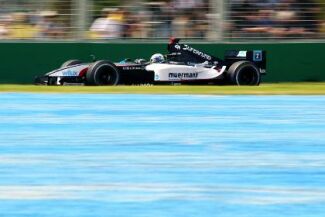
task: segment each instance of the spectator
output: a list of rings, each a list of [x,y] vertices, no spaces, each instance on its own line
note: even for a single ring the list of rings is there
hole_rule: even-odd
[[[148,37],[148,34],[146,26],[146,18],[148,17],[146,13],[143,11],[138,11],[140,12],[132,13],[130,12],[126,14],[124,25],[124,34],[123,34],[125,38],[144,38]]]
[[[8,39],[9,37],[10,32],[9,31],[9,26],[12,21],[12,19],[10,15],[2,15],[0,18],[0,39]]]
[[[174,36],[175,34],[179,37],[206,37],[208,30],[208,22],[207,17],[209,13],[209,8],[206,0],[174,0],[172,3],[175,11],[173,21],[172,20]]]
[[[261,9],[261,10],[273,8],[282,0],[251,0],[249,1],[251,6],[257,8]]]
[[[62,25],[60,25],[56,19],[58,18],[58,15],[56,11],[42,11],[40,14],[40,19],[37,25],[39,32],[38,37],[41,38],[46,39],[51,39],[60,38],[60,39],[64,38],[64,29]]]
[[[12,39],[31,39],[36,38],[37,34],[37,29],[34,25],[29,22],[29,16],[27,13],[21,12],[16,12],[18,13],[13,13],[12,16],[13,20],[12,21],[8,27],[9,31],[9,37]]]
[[[201,0],[174,0],[173,4],[175,9],[183,12],[187,12],[189,15],[193,10],[193,9],[197,8],[201,8],[203,4],[203,1]]]
[[[186,37],[189,37],[190,35],[191,28],[190,27],[191,23],[189,17],[185,14],[180,14],[174,18],[172,22],[173,28],[173,34],[178,37],[182,38]]]
[[[265,10],[259,10],[256,16],[251,16],[246,18],[248,19],[247,25],[241,29],[249,35],[246,36],[255,38],[258,37],[269,37],[272,30],[275,24],[274,20],[272,19],[273,11],[274,10],[269,10],[263,9]]]
[[[230,29],[233,37],[244,37],[277,38],[295,38],[312,37],[312,35],[318,31],[320,25],[318,13],[319,15],[320,6],[317,6],[313,0],[308,0],[304,1],[300,0],[243,0],[231,0],[231,7],[230,20],[233,21]],[[235,32],[240,32],[240,31],[244,34],[239,35]],[[256,15],[256,9],[258,12]]]
[[[204,38],[208,37],[209,25],[209,6],[202,3],[200,10],[192,12],[191,17],[190,15],[190,20],[192,20],[192,32],[190,33],[191,37],[200,38]]]
[[[299,11],[297,5],[294,4],[297,3],[293,0],[283,0],[278,6],[276,11],[275,14],[275,19],[277,23],[277,26],[273,29],[272,33],[274,37],[279,38],[303,38],[306,33],[305,29],[302,24],[303,24],[303,21],[299,20],[302,18],[299,16]]]
[[[122,36],[123,28],[123,22],[124,20],[123,13],[121,10],[114,8],[106,8],[102,10],[102,17],[96,19],[93,23],[90,28],[90,32],[92,33],[92,37],[102,39],[106,39],[119,38]]]
[[[307,34],[314,34],[320,31],[321,21],[320,15],[321,9],[321,5],[318,3],[312,0],[297,0],[298,6],[299,6],[299,10],[298,15],[301,21],[301,26],[305,29]]]
[[[149,37],[153,37],[166,38],[171,36],[172,34],[172,23],[174,10],[172,6],[173,6],[170,0],[167,0],[163,1],[153,1],[145,3],[145,7],[147,11],[147,18],[148,18],[144,23],[149,31],[148,32]]]

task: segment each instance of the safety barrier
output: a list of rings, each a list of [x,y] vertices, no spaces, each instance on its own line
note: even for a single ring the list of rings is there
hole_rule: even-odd
[[[90,55],[93,54],[99,59],[108,59],[112,61],[118,61],[124,58],[143,58],[147,59],[154,53],[158,52],[163,53],[167,51],[165,43],[128,43],[124,42],[116,43],[90,43],[86,42],[82,43],[67,42],[53,43],[15,43],[0,43],[0,62],[0,83],[21,84],[31,84],[35,76],[43,74],[58,67],[65,61],[69,59],[79,59],[83,61],[92,61]],[[262,49],[267,51],[267,75],[263,78],[263,82],[286,82],[309,81],[325,81],[325,67],[324,58],[325,43],[280,43],[250,44],[242,43],[231,44],[191,43],[193,47],[219,57],[223,57],[224,51],[233,49],[247,50]]]

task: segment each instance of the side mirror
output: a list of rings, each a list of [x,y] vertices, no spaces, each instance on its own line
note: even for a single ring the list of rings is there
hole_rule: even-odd
[[[89,56],[92,58],[92,62],[96,62],[97,60],[96,56],[92,54]]]

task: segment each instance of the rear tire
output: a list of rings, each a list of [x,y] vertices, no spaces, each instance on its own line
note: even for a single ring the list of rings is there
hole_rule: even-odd
[[[75,65],[77,65],[83,63],[79,60],[73,59],[75,60],[69,60],[63,63],[60,68],[64,68]]]
[[[239,61],[234,63],[233,63],[228,70],[227,74],[229,79],[231,83],[240,86],[244,85],[253,86],[257,86],[260,84],[261,78],[260,70],[258,69],[256,65],[251,62],[247,61]]]
[[[104,60],[100,60],[90,65],[86,74],[86,80],[88,85],[110,85],[114,86],[118,84],[120,79],[119,72],[117,68],[112,62]]]

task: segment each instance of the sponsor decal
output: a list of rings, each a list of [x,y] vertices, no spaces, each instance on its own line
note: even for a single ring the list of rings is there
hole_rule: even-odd
[[[168,77],[172,79],[185,79],[192,78],[196,78],[198,77],[198,73],[169,73]]]
[[[181,48],[181,46],[179,45],[175,45],[175,48],[178,50],[182,49]]]
[[[75,71],[68,69],[70,70],[66,70],[62,72],[62,75],[65,76],[78,76],[79,74],[79,73]]]
[[[144,67],[136,66],[125,66],[124,68],[123,66],[123,70],[142,70],[143,68]]]
[[[159,74],[155,74],[155,80],[158,81],[160,80],[160,78]]]
[[[239,51],[237,57],[246,57],[247,53],[247,51]]]
[[[253,61],[258,62],[262,61],[262,57],[263,59],[262,55],[262,51],[260,50],[257,50],[253,51]]]
[[[184,45],[184,46],[183,50],[191,52],[194,54],[199,56],[205,59],[210,61],[211,59],[212,61],[212,57],[206,54],[191,47],[187,45]]]

